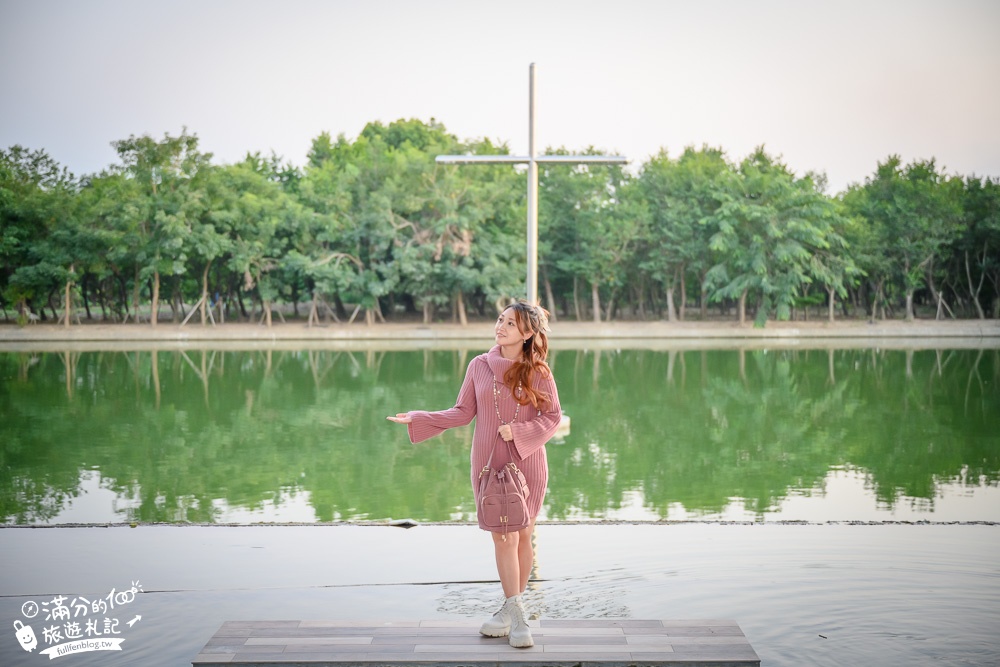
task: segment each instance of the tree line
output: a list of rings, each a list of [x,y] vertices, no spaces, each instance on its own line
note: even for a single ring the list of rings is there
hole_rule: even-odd
[[[43,151],[14,146],[0,152],[0,306],[7,321],[55,320],[68,325],[85,319],[161,322],[252,320],[271,324],[272,314],[302,317],[311,325],[330,320],[371,322],[422,315],[424,323],[445,317],[465,323],[470,314],[492,317],[496,306],[524,293],[525,179],[512,165],[437,165],[438,154],[507,154],[507,146],[484,140],[460,141],[436,121],[402,120],[388,124],[369,123],[354,141],[324,133],[314,139],[304,167],[255,152],[236,164],[214,164],[194,134],[131,137],[113,143],[119,162],[99,173],[77,178]],[[632,173],[615,165],[540,165],[539,276],[543,302],[555,316],[583,320],[708,318],[710,308],[742,322],[809,318],[810,310],[848,317],[1000,317],[1000,179],[945,174],[932,159],[906,163],[891,155],[863,182],[831,197],[822,174],[797,175],[762,146],[740,161],[730,160],[722,149],[704,146],[673,156],[662,150]]]

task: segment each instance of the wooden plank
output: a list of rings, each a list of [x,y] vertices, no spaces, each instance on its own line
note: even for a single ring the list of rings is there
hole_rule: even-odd
[[[535,646],[526,650],[511,648],[506,638],[488,638],[478,634],[479,620],[454,620],[386,622],[346,621],[233,621],[224,623],[192,661],[194,666],[221,665],[244,667],[263,667],[269,665],[319,667],[323,665],[381,667],[483,667],[487,665],[511,667],[650,667],[676,665],[715,667],[759,667],[761,661],[735,621],[714,619],[702,620],[595,619],[530,621]]]

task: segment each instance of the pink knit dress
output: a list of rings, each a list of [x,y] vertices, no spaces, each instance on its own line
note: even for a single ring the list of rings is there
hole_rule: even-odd
[[[511,460],[507,445],[497,433],[501,424],[497,416],[497,406],[504,422],[510,423],[517,412],[517,418],[511,425],[514,440],[510,443],[516,464],[524,474],[530,491],[527,503],[530,517],[536,517],[542,505],[547,486],[548,472],[545,445],[560,425],[561,409],[553,377],[533,377],[533,386],[550,397],[538,410],[529,403],[518,410],[510,388],[503,384],[503,376],[514,362],[503,358],[498,344],[488,352],[475,357],[470,363],[454,407],[438,412],[411,411],[412,421],[408,426],[409,439],[415,444],[437,435],[450,428],[466,425],[476,418],[471,454],[471,482],[477,506],[479,502],[479,473],[489,460],[491,450],[496,443],[492,464],[495,470]],[[500,394],[496,406],[494,402],[494,377]],[[488,530],[481,522],[480,529]]]

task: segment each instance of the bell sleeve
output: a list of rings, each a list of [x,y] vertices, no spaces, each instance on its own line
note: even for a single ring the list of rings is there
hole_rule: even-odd
[[[472,360],[468,366],[465,378],[461,387],[454,407],[445,410],[432,412],[424,411],[411,411],[412,422],[408,424],[408,433],[411,443],[416,444],[440,434],[448,429],[469,424],[476,415],[477,411],[477,403],[474,382],[474,365],[478,362],[477,358]]]
[[[526,459],[540,449],[553,437],[561,422],[562,414],[555,381],[550,373],[547,377],[541,379],[536,382],[536,387],[547,394],[549,399],[532,419],[511,424],[514,445],[518,455],[522,459]]]

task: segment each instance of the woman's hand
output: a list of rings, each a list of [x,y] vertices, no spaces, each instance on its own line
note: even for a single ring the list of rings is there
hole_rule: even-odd
[[[398,413],[394,416],[388,416],[386,419],[395,423],[408,424],[412,422],[412,416],[408,413]]]
[[[504,424],[499,427],[498,432],[500,436],[504,441],[508,442],[512,441],[513,437],[511,426],[508,424]]]

